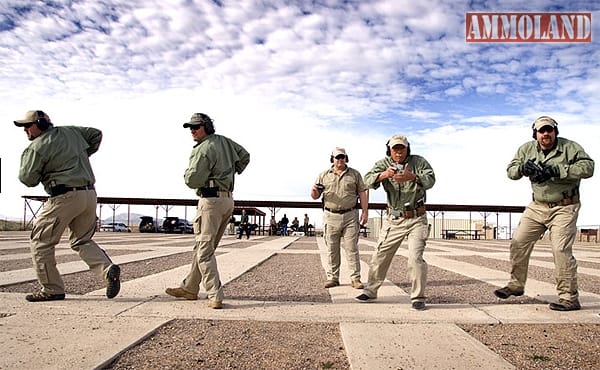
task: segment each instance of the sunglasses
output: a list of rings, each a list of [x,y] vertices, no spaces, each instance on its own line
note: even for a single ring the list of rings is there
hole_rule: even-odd
[[[22,126],[26,129],[29,129],[31,126],[35,124],[35,122],[29,122],[31,123],[27,123]]]
[[[555,129],[551,126],[548,125],[544,126],[537,131],[540,133],[553,132],[554,130]]]
[[[346,159],[346,156],[341,154],[336,156],[335,155],[335,159],[339,160],[344,159]]]
[[[198,124],[196,125],[191,125],[189,126],[190,130],[199,130],[201,126],[202,127],[205,125],[203,124]]]

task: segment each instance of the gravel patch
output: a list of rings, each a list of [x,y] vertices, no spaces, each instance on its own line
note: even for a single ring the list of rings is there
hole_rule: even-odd
[[[326,278],[318,255],[310,254],[275,254],[270,258],[234,280],[224,285],[224,292],[225,298],[240,300],[244,299],[266,301],[297,301],[331,303],[331,299],[328,292],[324,287]]]
[[[291,244],[287,247],[284,249],[289,250],[318,250],[318,246],[315,241],[310,242],[306,241],[298,241]]]
[[[21,259],[6,261],[0,261],[0,272],[10,271],[24,269],[29,268],[33,268],[32,262],[32,258],[24,258],[26,259]],[[81,260],[77,253],[73,252],[72,254],[62,255],[56,256],[56,260],[58,264]],[[146,250],[123,250],[119,249],[113,250],[108,249],[104,251],[106,251],[109,256],[114,256],[140,253],[148,251]],[[29,248],[26,253],[30,253]]]
[[[578,267],[594,269],[600,270],[600,263],[593,262],[589,261],[583,261],[581,260],[576,258]],[[540,261],[553,263],[554,261],[553,257],[532,257],[531,260],[535,260]]]
[[[572,369],[589,370],[598,369],[600,365],[600,325],[562,324],[510,324],[488,325],[470,325],[462,324],[458,326],[519,369],[534,369],[555,370]]]
[[[121,269],[121,282],[126,281],[157,273],[191,263],[193,255],[193,251],[168,256],[128,263],[120,265]],[[105,282],[99,279],[93,272],[89,270],[71,274],[62,275],[65,286],[65,290],[66,294],[77,294],[82,295],[100,289],[105,288]],[[41,288],[37,281],[27,282],[3,286],[0,286],[0,291],[5,292],[18,292],[27,293],[35,291]]]
[[[445,258],[453,259],[481,266],[503,271],[510,271],[511,267],[510,262],[491,258],[476,256],[449,256]],[[600,277],[591,275],[583,274],[578,271],[578,285],[580,290],[591,292],[596,294],[600,294]],[[555,282],[554,273],[554,269],[552,269],[530,265],[528,271],[528,278],[554,284]]]
[[[543,302],[534,298],[523,296],[500,301],[493,293],[497,286],[430,265],[428,265],[428,278],[425,292],[427,296],[426,303],[434,304],[535,304]],[[402,256],[396,255],[392,261],[387,275],[387,279],[407,292],[410,292],[411,286],[407,275],[408,259]],[[363,257],[366,262],[370,261],[370,257],[366,259]]]
[[[29,253],[31,252],[30,248],[15,248],[11,249],[0,249],[0,255],[7,255],[18,254]]]
[[[105,369],[251,369],[349,369],[349,364],[347,360],[338,324],[330,323],[263,322],[201,320],[174,320],[158,329],[155,333],[137,346],[121,355],[117,360]]]

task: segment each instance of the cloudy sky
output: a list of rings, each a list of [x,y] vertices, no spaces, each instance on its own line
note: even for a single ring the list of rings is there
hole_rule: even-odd
[[[42,187],[27,188],[17,180],[21,152],[29,143],[23,131],[12,124],[28,110],[40,109],[48,113],[55,125],[95,126],[105,133],[100,151],[92,157],[99,196],[177,198],[196,198],[182,181],[193,144],[189,130],[181,128],[194,112],[204,112],[214,118],[217,132],[232,138],[251,152],[251,164],[236,180],[235,198],[242,200],[270,199],[308,201],[310,188],[318,173],[329,166],[329,156],[334,146],[346,147],[352,166],[364,174],[384,155],[386,140],[393,134],[407,134],[414,154],[424,155],[436,171],[437,183],[428,193],[428,203],[524,205],[531,199],[529,182],[508,180],[505,169],[519,145],[531,139],[531,124],[539,115],[550,115],[559,122],[560,135],[579,142],[596,161],[600,158],[600,49],[596,40],[600,35],[600,3],[593,1],[537,1],[357,1],[92,0],[56,1],[2,0],[0,7],[0,142],[1,173],[0,218],[23,218],[23,195],[44,195]],[[592,43],[465,43],[465,12],[534,12],[592,12]],[[581,182],[582,206],[578,225],[600,225],[599,175]],[[383,189],[371,193],[371,202],[385,202]],[[303,211],[287,210],[288,216],[302,216]],[[317,220],[321,213],[317,210],[310,214]]]

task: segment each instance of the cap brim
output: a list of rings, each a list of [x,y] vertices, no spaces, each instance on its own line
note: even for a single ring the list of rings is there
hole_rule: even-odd
[[[31,122],[21,120],[17,120],[13,122],[15,123],[14,124],[19,127],[22,127],[26,125],[26,124],[33,123]]]
[[[183,128],[186,128],[194,126],[203,126],[205,125],[199,122],[188,122],[183,124]]]

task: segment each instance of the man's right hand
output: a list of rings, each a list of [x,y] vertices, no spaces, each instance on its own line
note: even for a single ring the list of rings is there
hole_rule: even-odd
[[[519,170],[523,176],[532,177],[539,176],[542,172],[542,170],[532,159],[528,160],[524,163],[520,165]]]

